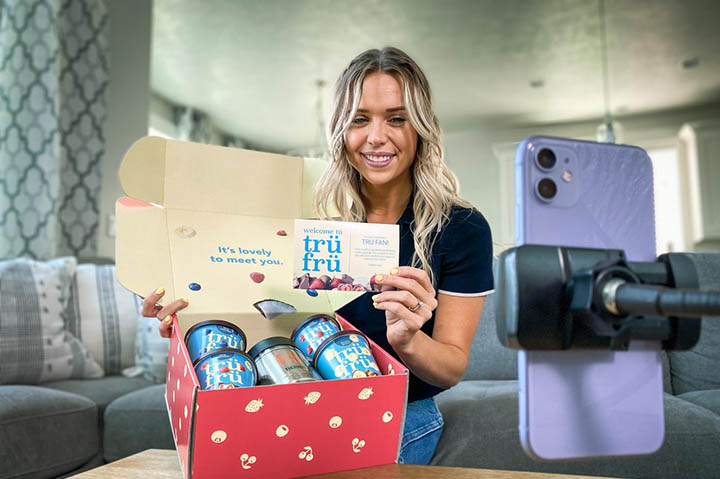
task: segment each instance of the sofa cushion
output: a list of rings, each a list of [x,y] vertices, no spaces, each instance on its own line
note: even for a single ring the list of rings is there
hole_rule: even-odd
[[[100,420],[102,420],[104,409],[114,400],[134,391],[148,387],[152,385],[152,383],[140,377],[130,378],[119,375],[89,380],[77,380],[73,379],[47,383],[42,385],[45,387],[63,391],[69,392],[83,396],[94,402],[97,406]]]
[[[68,301],[72,275],[77,264],[74,257],[64,257],[45,262],[21,258],[0,262],[0,365],[0,384],[35,384],[48,381],[74,377],[78,378],[101,377],[104,371],[92,358],[78,339],[64,329],[63,318]]]
[[[694,348],[688,351],[669,352],[670,368],[674,394],[681,394],[692,391],[712,389],[720,389],[720,317],[704,317],[702,322],[700,339]],[[698,275],[699,285],[702,290],[720,290],[720,254],[708,254],[687,254],[695,265]]]
[[[70,300],[65,315],[65,326],[68,331],[77,337],[108,375],[120,374],[122,370],[135,365],[135,345],[138,314],[141,308],[140,298],[120,285],[116,277],[114,265],[81,264],[77,266],[72,284]]]
[[[105,459],[109,462],[125,457],[149,448],[164,449],[174,449],[175,447],[164,395],[165,391],[165,385],[155,385],[126,395],[112,402],[105,410],[104,447]]]
[[[54,477],[73,470],[90,460],[99,450],[99,438],[97,432],[97,409],[94,403],[88,399],[78,395],[36,386],[0,386],[0,463],[2,467],[0,474],[3,478],[35,478]]]
[[[517,351],[504,347],[500,342],[497,336],[495,321],[496,294],[490,294],[486,298],[481,317],[472,343],[468,365],[463,378],[465,380],[498,380],[517,379]]]
[[[567,474],[638,478],[673,478],[680,477],[709,478],[716,477],[720,464],[720,417],[708,410],[668,394],[664,395],[666,425],[665,442],[656,454],[640,457],[626,457],[546,463],[533,461],[524,452],[520,443],[518,431],[517,385],[512,382],[465,381],[435,397],[446,424],[431,464],[435,465],[530,471]]]
[[[716,414],[720,415],[720,389],[716,389],[712,390],[693,391],[679,395],[678,397],[682,399],[705,408],[712,411]]]

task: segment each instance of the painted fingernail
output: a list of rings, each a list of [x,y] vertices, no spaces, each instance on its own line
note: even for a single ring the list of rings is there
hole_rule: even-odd
[[[165,292],[164,287],[163,289],[162,287],[155,290],[154,294],[159,295],[163,295]]]
[[[189,299],[187,298],[181,298],[181,299],[184,303],[189,304]]]
[[[377,303],[375,302],[373,302],[373,307],[377,307]]]
[[[163,321],[169,324],[171,324],[172,320],[172,315],[171,317],[170,315],[166,317]]]
[[[375,302],[379,296],[380,295],[375,295],[370,298],[374,301],[372,302]]]
[[[399,270],[398,268],[393,268],[390,272],[391,275],[395,275],[398,274]]]
[[[377,274],[379,275],[375,275],[375,281],[377,282],[381,282],[383,279],[383,275]]]

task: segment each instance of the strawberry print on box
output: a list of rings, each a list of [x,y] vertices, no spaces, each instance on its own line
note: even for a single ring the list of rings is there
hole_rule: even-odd
[[[220,391],[201,391],[196,377],[188,370],[189,358],[176,320],[171,340],[166,398],[185,478],[296,477],[391,463],[396,461],[405,412],[404,396],[397,394],[405,390],[407,382],[407,369],[371,341],[370,346],[385,376],[255,387]],[[350,323],[338,317],[343,330],[357,331]]]
[[[297,219],[295,223],[295,253],[293,287],[297,289],[368,292],[381,290],[374,280],[375,274],[385,274],[398,265],[399,253],[398,225],[393,225],[324,221]]]

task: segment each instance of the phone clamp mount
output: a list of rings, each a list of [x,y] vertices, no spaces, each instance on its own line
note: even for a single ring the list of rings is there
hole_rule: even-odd
[[[688,350],[699,340],[702,315],[720,314],[720,292],[698,291],[698,276],[693,263],[685,253],[671,253],[660,256],[655,262],[628,262],[622,250],[611,250],[535,245],[525,245],[503,252],[498,260],[496,272],[497,285],[496,322],[498,337],[505,346],[518,349],[541,350],[593,349],[627,350],[633,340],[659,341],[666,350]]]

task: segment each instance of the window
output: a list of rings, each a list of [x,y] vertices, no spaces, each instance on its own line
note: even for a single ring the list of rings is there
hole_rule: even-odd
[[[654,177],[655,212],[656,232],[656,250],[658,255],[669,252],[686,251],[683,226],[682,205],[680,194],[680,176],[678,154],[677,148],[671,147],[667,148],[648,149],[647,151],[653,163]]]

